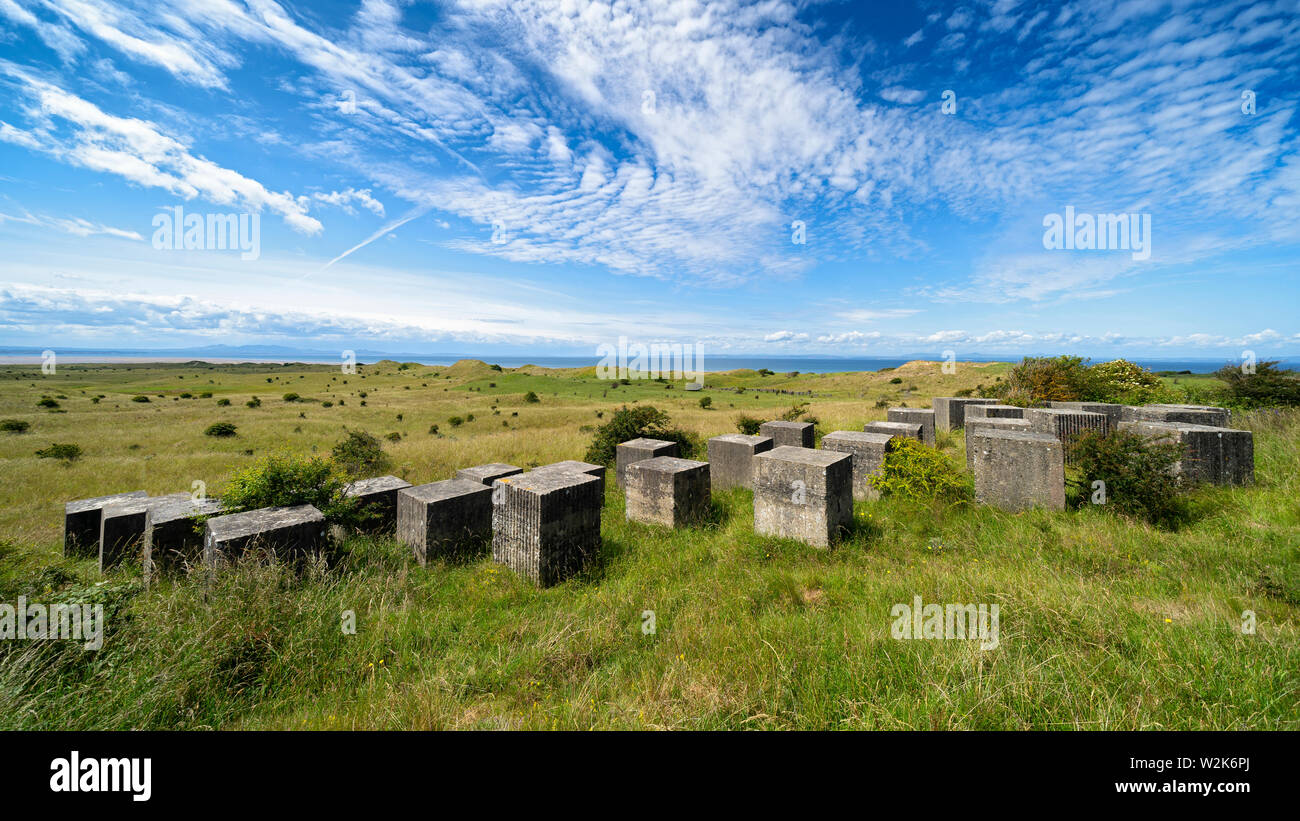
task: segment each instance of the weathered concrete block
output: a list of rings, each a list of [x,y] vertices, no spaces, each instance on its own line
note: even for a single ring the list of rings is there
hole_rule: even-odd
[[[878,472],[886,455],[893,447],[894,436],[890,434],[847,431],[835,431],[822,437],[821,450],[850,454],[852,470],[852,494],[854,499],[877,499],[880,493],[868,482],[869,477]]]
[[[935,428],[935,413],[934,409],[909,408],[889,408],[887,412],[887,421],[921,425],[921,442],[933,447],[936,443]]]
[[[220,498],[208,497],[196,500],[188,496],[182,500],[149,506],[146,512],[145,528],[143,540],[143,570],[146,580],[156,574],[180,572],[188,566],[196,566],[201,562],[203,553],[203,535],[196,527],[196,517],[220,515],[225,510]]]
[[[985,430],[1014,430],[1026,432],[1030,432],[1030,422],[1026,419],[1001,417],[987,418],[973,418],[968,414],[964,429],[965,433],[967,469],[973,472],[974,466],[974,446],[972,440],[973,433]],[[974,406],[968,411],[978,407],[993,407],[991,406]]]
[[[1085,431],[1092,430],[1104,435],[1109,432],[1109,419],[1103,414],[1083,411],[1048,408],[1036,408],[1026,410],[1026,419],[1030,424],[1031,431],[1055,436],[1064,445],[1066,462],[1070,463],[1069,450],[1070,443]]]
[[[616,483],[620,486],[625,486],[626,470],[629,465],[639,461],[660,457],[677,457],[681,455],[678,443],[670,441],[645,438],[638,438],[621,443],[616,446]]]
[[[142,490],[124,493],[102,496],[67,502],[65,508],[64,555],[76,558],[90,558],[98,555],[102,512],[104,506],[116,502],[147,498],[148,494]]]
[[[1050,434],[1009,430],[984,429],[972,433],[969,440],[974,446],[975,493],[977,501],[1010,511],[1018,511],[1037,506],[1053,510],[1063,510],[1065,505],[1064,449],[1060,440]]]
[[[457,470],[456,477],[478,482],[490,488],[496,479],[522,474],[524,469],[504,463],[490,463]]]
[[[962,397],[934,397],[932,401],[932,406],[935,411],[935,418],[936,430],[949,431],[959,428],[964,427],[965,412],[968,407],[975,405],[991,405],[998,404],[997,399]]]
[[[772,450],[773,446],[772,437],[740,434],[725,434],[708,439],[707,451],[710,467],[712,488],[719,490],[735,487],[753,488],[753,459],[755,455]]]
[[[877,421],[864,424],[864,432],[911,438],[924,443],[923,427],[920,423],[885,421]]]
[[[987,405],[975,404],[966,407],[964,413],[965,420],[964,427],[970,424],[973,419],[1003,418],[1023,419],[1025,409],[1017,406],[994,404]]]
[[[346,486],[344,493],[347,497],[357,498],[361,507],[366,508],[373,516],[362,523],[362,530],[373,533],[394,533],[396,522],[397,495],[400,490],[411,487],[410,483],[397,477],[390,475],[359,480],[353,482]]]
[[[1254,479],[1253,433],[1249,431],[1231,429],[1209,425],[1183,423],[1121,422],[1120,428],[1164,441],[1181,443],[1185,455],[1175,467],[1175,473],[1188,482],[1206,482],[1218,484],[1250,484]]]
[[[104,506],[101,512],[101,526],[99,538],[99,567],[101,573],[115,567],[123,561],[131,558],[140,559],[146,528],[148,511],[151,507],[189,499],[190,495],[185,492],[158,497],[151,497],[118,501]]]
[[[447,557],[459,558],[470,555],[487,544],[492,532],[493,489],[471,479],[454,478],[398,490],[397,498],[397,539],[414,549],[416,560],[423,566],[430,558]],[[517,477],[508,477],[497,482],[512,480]]]
[[[281,557],[300,559],[320,551],[324,547],[326,524],[323,514],[311,504],[268,508],[214,517],[207,521],[204,542],[204,561],[211,567],[254,551],[271,553]]]
[[[545,465],[533,469],[530,473],[546,473],[553,472],[588,475],[595,477],[599,480],[599,489],[603,498],[605,490],[606,467],[602,465],[589,463],[577,460],[567,460]]]
[[[626,518],[633,521],[677,527],[701,521],[708,515],[711,500],[709,463],[705,462],[662,456],[638,461],[629,465],[626,475]]]
[[[542,587],[557,584],[578,573],[600,549],[600,523],[603,504],[603,479],[582,472],[557,470],[549,471],[534,470],[519,476],[497,480],[493,490],[498,499],[492,506],[492,559]]]
[[[762,423],[758,435],[771,438],[773,442],[773,447],[787,446],[812,448],[814,443],[814,427],[813,423],[790,421],[770,421]]]
[[[1231,414],[1227,409],[1210,406],[1172,405],[1162,405],[1156,404],[1143,406],[1124,406],[1122,410],[1121,421],[1156,422],[1196,424],[1220,427],[1226,427]]]
[[[1123,417],[1124,406],[1119,404],[1095,402],[1071,401],[1051,401],[1047,404],[1053,409],[1072,410],[1104,414],[1108,419],[1107,431],[1116,430]]]
[[[754,528],[757,533],[801,540],[815,546],[826,547],[841,537],[852,525],[852,496],[853,476],[852,459],[849,453],[784,446],[754,456]]]

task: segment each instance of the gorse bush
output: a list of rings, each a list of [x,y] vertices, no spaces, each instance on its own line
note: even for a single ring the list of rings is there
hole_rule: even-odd
[[[1169,398],[1163,384],[1155,374],[1140,365],[1121,359],[1089,366],[1086,371],[1081,401],[1089,401],[1141,405]]]
[[[938,450],[911,438],[895,438],[877,474],[870,476],[868,481],[881,495],[920,500],[933,500],[955,502],[972,498],[972,488],[965,476],[949,458]]]
[[[342,494],[349,477],[331,459],[315,456],[304,458],[286,454],[275,454],[261,459],[255,464],[236,473],[223,487],[220,496],[228,513],[256,510],[261,508],[309,504],[315,506],[331,523],[354,524],[358,511],[354,501]]]
[[[698,441],[694,436],[670,425],[669,414],[652,406],[629,407],[625,405],[614,411],[610,419],[597,429],[591,445],[586,453],[585,458],[588,462],[610,466],[614,464],[617,444],[636,438],[645,437],[677,442],[683,458],[689,458],[698,451]]]
[[[36,403],[39,407],[50,408],[52,409],[60,407],[59,402],[51,397],[44,397]]]
[[[1069,443],[1071,463],[1067,485],[1071,504],[1077,508],[1096,503],[1107,511],[1144,520],[1160,527],[1175,528],[1190,518],[1190,506],[1182,494],[1184,487],[1172,470],[1183,455],[1183,446],[1175,442],[1163,442],[1128,431],[1120,430],[1105,436],[1095,431],[1086,431]]]
[[[988,395],[998,398],[1008,404],[1027,406],[1050,401],[1086,401],[1128,404],[1141,404],[1174,399],[1174,394],[1165,388],[1157,376],[1145,368],[1125,360],[1118,360],[1092,365],[1083,357],[1063,355],[1055,357],[1026,357],[1008,372],[1006,379],[988,389]]]
[[[1277,361],[1265,361],[1255,364],[1254,373],[1245,373],[1239,365],[1226,365],[1214,374],[1227,385],[1222,393],[1224,404],[1242,408],[1252,408],[1274,406],[1300,406],[1300,374],[1293,370],[1280,369]]]
[[[30,427],[30,423],[23,420],[13,419],[4,419],[0,421],[0,431],[15,433],[25,433]]]
[[[54,458],[69,462],[75,460],[82,455],[82,450],[77,444],[55,443],[48,447],[36,451],[34,454],[40,458]]]
[[[203,433],[208,436],[219,437],[228,437],[235,436],[237,432],[237,426],[232,423],[226,422],[218,422],[208,426]]]
[[[540,402],[538,395],[533,391],[528,391],[524,397],[524,402],[529,403],[536,403]]]
[[[736,418],[736,427],[740,433],[748,435],[758,435],[763,420],[744,414],[742,414]]]
[[[366,478],[380,474],[389,467],[389,461],[383,449],[382,443],[374,436],[363,431],[352,430],[347,433],[346,437],[332,448],[331,455],[336,464],[349,475],[355,478]]]

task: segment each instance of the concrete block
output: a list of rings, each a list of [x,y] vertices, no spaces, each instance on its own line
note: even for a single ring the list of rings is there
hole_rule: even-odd
[[[949,431],[964,427],[965,413],[966,409],[973,405],[989,405],[998,404],[997,399],[964,397],[934,397],[932,401],[932,406],[935,411],[935,418],[936,430]]]
[[[773,446],[772,437],[740,434],[725,434],[708,439],[707,451],[713,489],[721,490],[733,487],[753,488],[753,458],[758,454],[772,450]]]
[[[182,500],[149,506],[146,512],[145,528],[143,540],[143,572],[146,580],[156,574],[176,573],[199,564],[203,556],[203,536],[201,531],[196,529],[196,517],[219,515],[225,511],[222,501],[214,496],[197,499],[188,496]]]
[[[973,418],[968,414],[965,427],[966,457],[967,467],[973,474],[974,464],[974,446],[972,440],[972,433],[985,430],[1014,430],[1026,432],[1030,432],[1030,421],[1019,418]],[[992,406],[974,406],[968,411],[978,407],[994,407]]]
[[[311,504],[268,508],[213,517],[207,521],[204,542],[204,562],[211,566],[235,559],[251,552],[264,552],[298,560],[318,552],[324,547],[326,524],[323,514]]]
[[[890,434],[849,431],[835,431],[822,437],[820,449],[850,454],[852,470],[852,494],[854,499],[877,499],[880,493],[868,483],[868,478],[878,472],[886,455],[893,447],[894,436]]]
[[[966,407],[964,412],[965,426],[970,424],[973,419],[1004,418],[1023,419],[1025,409],[1017,406],[994,404],[987,405],[975,404]]]
[[[1174,405],[1157,405],[1123,406],[1121,421],[1130,422],[1155,422],[1196,424],[1220,427],[1226,427],[1231,414],[1227,409],[1208,406]]]
[[[519,476],[498,480],[492,489],[497,498],[492,506],[492,551],[494,560],[543,588],[561,582],[578,573],[599,552],[601,512],[604,500],[603,479],[579,471],[535,470]]]
[[[430,558],[459,558],[469,556],[485,546],[491,537],[494,489],[471,479],[456,478],[405,488],[397,492],[397,539],[412,548],[418,563],[424,566]],[[508,477],[497,482],[512,480],[517,477]]]
[[[1175,474],[1189,482],[1205,482],[1217,484],[1248,484],[1254,482],[1253,432],[1206,425],[1182,423],[1121,422],[1120,430],[1128,430],[1163,441],[1180,443],[1184,449],[1184,456],[1175,467]]]
[[[796,539],[815,546],[826,547],[838,539],[851,527],[853,512],[852,488],[853,484],[852,459],[850,453],[783,446],[754,456],[754,527],[756,533]]]
[[[65,556],[77,558],[90,558],[98,555],[102,512],[104,506],[115,502],[147,498],[148,494],[142,490],[124,493],[102,496],[67,502],[65,506],[64,551]]]
[[[1018,511],[1041,506],[1051,510],[1063,510],[1065,506],[1064,450],[1061,441],[1050,434],[1009,430],[984,429],[972,433],[969,441],[974,445],[974,469],[976,501],[1010,511]]]
[[[665,456],[636,461],[629,466],[625,477],[626,499],[626,518],[633,521],[679,527],[698,522],[707,517],[710,507],[710,468],[709,463]]]
[[[140,560],[146,528],[147,513],[150,507],[190,499],[189,493],[178,493],[159,497],[136,498],[114,502],[103,507],[101,513],[101,526],[99,538],[99,565],[101,573],[114,567],[128,559]]]
[[[629,465],[639,461],[659,457],[680,457],[680,451],[678,443],[670,441],[645,438],[638,438],[621,443],[616,446],[616,483],[620,486],[625,486],[626,469]]]
[[[576,460],[568,460],[541,466],[533,469],[531,473],[546,472],[574,473],[588,475],[595,477],[599,480],[599,489],[603,498],[605,487],[606,468],[602,465],[588,463]]]
[[[864,432],[911,438],[924,443],[924,437],[923,426],[919,423],[887,421],[868,422],[864,427]]]
[[[466,479],[479,482],[484,485],[490,487],[496,479],[522,474],[524,469],[504,463],[490,463],[457,470],[456,478]]]
[[[762,423],[758,435],[771,438],[773,442],[773,447],[787,446],[812,448],[814,444],[814,427],[812,423],[792,421],[770,421]]]
[[[887,412],[887,421],[922,425],[921,441],[932,447],[936,445],[935,426],[935,413],[934,409],[909,408],[889,408]]]
[[[376,515],[363,522],[362,530],[372,533],[391,533],[395,532],[396,518],[397,496],[400,490],[411,487],[411,483],[390,475],[359,480],[351,483],[344,490],[345,496],[358,499],[361,506]]]
[[[1105,414],[1082,411],[1048,408],[1035,408],[1026,410],[1026,418],[1029,422],[1031,431],[1055,436],[1065,446],[1066,462],[1070,464],[1069,449],[1070,443],[1085,431],[1092,430],[1104,435],[1109,432],[1109,421]]]
[[[1119,404],[1095,402],[1069,401],[1051,401],[1047,404],[1053,409],[1071,410],[1104,414],[1108,419],[1107,431],[1115,431],[1123,417],[1124,406]]]

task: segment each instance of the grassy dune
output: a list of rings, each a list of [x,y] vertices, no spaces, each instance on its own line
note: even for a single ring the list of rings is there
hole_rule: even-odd
[[[339,561],[298,577],[281,567],[244,565],[206,589],[196,580],[168,581],[144,591],[133,568],[100,578],[90,565],[60,558],[62,501],[130,489],[176,493],[200,479],[214,492],[232,471],[275,449],[327,452],[347,427],[404,436],[387,446],[397,473],[416,483],[445,478],[462,466],[497,460],[524,466],[583,456],[599,414],[633,400],[670,411],[675,423],[704,437],[732,431],[739,412],[767,418],[805,399],[824,431],[855,428],[886,413],[875,402],[928,406],[930,397],[993,382],[1007,365],[963,363],[949,376],[934,363],[914,363],[884,373],[783,376],[736,372],[709,378],[713,409],[702,410],[698,394],[643,381],[616,387],[587,370],[491,370],[480,362],[442,368],[384,363],[347,376],[324,366],[66,366],[50,377],[33,368],[0,368],[0,417],[30,421],[30,432],[0,436],[0,602],[102,600],[111,616],[104,649],[94,654],[64,642],[0,642],[0,728],[741,728],[1002,729],[1297,728],[1300,714],[1300,420],[1295,414],[1243,414],[1236,423],[1256,430],[1257,486],[1195,492],[1196,521],[1174,533],[1091,511],[1013,515],[975,507],[859,502],[853,537],[829,551],[752,534],[752,496],[741,489],[718,495],[711,523],[679,532],[627,523],[618,489],[609,481],[600,561],[579,578],[550,590],[536,590],[487,560],[417,568],[405,549],[388,539],[349,538]],[[975,641],[901,641],[890,638],[891,608],[917,595],[928,603],[998,603],[1001,646],[983,652]],[[85,455],[68,466],[32,454],[52,442],[77,443]],[[218,440],[201,434],[215,420],[238,424],[238,437]],[[755,387],[814,392],[812,398],[756,393]],[[964,466],[963,443],[954,436],[941,444]],[[1242,634],[1242,611],[1257,613],[1256,634]],[[66,414],[38,410],[41,396],[55,397]],[[345,610],[356,614],[355,636],[339,629]],[[654,611],[655,634],[643,632],[643,611]],[[475,417],[455,428],[449,417]]]

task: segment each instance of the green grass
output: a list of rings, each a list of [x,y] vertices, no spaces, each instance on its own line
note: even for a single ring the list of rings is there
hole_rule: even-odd
[[[715,410],[699,409],[699,395],[648,382],[612,389],[587,371],[507,370],[463,363],[451,368],[378,366],[344,378],[335,368],[250,366],[63,367],[55,378],[0,368],[0,416],[31,421],[28,433],[0,435],[0,602],[102,600],[110,616],[103,650],[92,654],[65,642],[0,642],[0,728],[200,728],[1029,729],[1184,729],[1297,728],[1300,718],[1300,420],[1295,413],[1238,415],[1236,423],[1256,430],[1257,486],[1197,490],[1194,522],[1173,533],[1098,512],[1008,514],[974,505],[936,506],[885,501],[858,504],[853,537],[828,551],[752,533],[752,497],[742,489],[718,495],[711,524],[675,531],[625,522],[618,488],[608,483],[601,559],[580,578],[539,591],[486,559],[421,568],[391,539],[348,538],[335,562],[299,576],[280,566],[241,564],[207,589],[198,578],[165,581],[145,590],[131,567],[101,578],[88,562],[69,562],[58,555],[63,500],[140,487],[156,494],[188,489],[199,478],[214,492],[232,471],[277,448],[326,453],[348,427],[406,435],[385,448],[408,481],[445,479],[458,467],[495,460],[528,465],[582,456],[600,412],[634,400],[667,409],[677,424],[704,437],[732,431],[740,411],[772,417],[794,397],[711,389]],[[885,414],[871,406],[881,397],[915,406],[993,378],[1005,366],[965,367],[945,377],[934,362],[883,373],[763,378],[742,372],[708,379],[711,385],[814,390],[809,408],[825,430],[854,429]],[[890,638],[891,608],[918,595],[926,601],[999,604],[1000,647],[982,652],[975,641],[900,641]],[[70,466],[36,458],[33,452],[52,441],[79,443],[86,454]],[[235,438],[205,437],[203,428],[219,420],[239,424]],[[35,401],[58,392],[64,413],[42,412]],[[950,437],[944,451],[964,467],[961,437]],[[1241,613],[1257,612],[1257,633],[1241,633]],[[340,630],[344,611],[356,614],[356,635]],[[641,631],[644,610],[655,612],[656,634]],[[212,399],[170,399],[182,391],[210,391]],[[476,416],[451,433],[449,415]],[[253,393],[263,398],[261,409],[242,407]],[[309,401],[347,401],[328,410]],[[280,401],[292,389],[305,401]],[[524,405],[527,389],[543,401]]]

